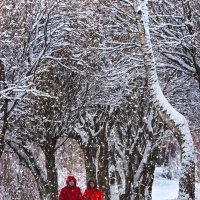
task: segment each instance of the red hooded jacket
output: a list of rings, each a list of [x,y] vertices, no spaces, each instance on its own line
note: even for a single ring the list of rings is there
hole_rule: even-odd
[[[87,187],[84,193],[84,200],[104,200],[103,194],[101,189],[97,189],[97,183],[95,179],[94,178],[90,178],[92,179],[89,179],[87,183]],[[90,187],[90,183],[92,182],[94,183],[94,187]]]
[[[76,180],[74,176],[68,176],[67,180],[66,181],[66,185],[65,187],[61,189],[59,197],[59,200],[82,200],[83,198],[80,188],[76,186]],[[69,183],[72,179],[75,183],[74,186],[69,186]]]
[[[87,188],[84,193],[84,200],[104,200],[103,194],[101,190],[100,189],[92,188]]]

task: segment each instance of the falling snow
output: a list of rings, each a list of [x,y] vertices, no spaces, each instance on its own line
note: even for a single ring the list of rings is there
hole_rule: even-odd
[[[21,0],[11,1],[1,0],[0,5],[0,156],[0,200],[58,200],[61,189],[65,187],[67,176],[72,175],[76,177],[78,185],[83,193],[86,188],[87,178],[96,178],[99,188],[103,191],[105,200],[118,200],[122,199],[131,200],[145,199],[160,200],[200,200],[200,128],[199,124],[200,114],[200,75],[199,0],[186,1],[162,0],[149,1],[143,0],[90,1],[86,0]]]

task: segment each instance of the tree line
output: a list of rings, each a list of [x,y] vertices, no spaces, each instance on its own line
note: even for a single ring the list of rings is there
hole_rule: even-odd
[[[26,167],[34,178],[41,200],[47,199],[52,200],[57,199],[58,191],[58,175],[56,165],[56,153],[68,138],[75,139],[79,144],[83,152],[86,170],[86,177],[96,177],[107,199],[112,199],[111,187],[118,191],[118,200],[151,199],[154,174],[158,156],[165,138],[172,137],[177,140],[181,154],[181,171],[179,185],[179,199],[195,199],[195,155],[193,141],[189,126],[195,129],[199,125],[190,108],[189,97],[186,107],[182,109],[181,99],[189,91],[184,91],[177,97],[177,91],[186,86],[195,90],[192,94],[194,102],[192,108],[197,111],[196,116],[200,115],[198,102],[200,74],[199,57],[199,3],[195,0],[190,2],[183,0],[178,1],[170,0],[157,2],[144,0],[131,1],[127,0],[112,1],[108,0],[90,1],[42,1],[38,0],[26,1],[18,0],[14,2],[2,1],[0,5],[1,32],[0,75],[1,90],[0,105],[0,156],[5,153],[7,147],[17,155],[22,165]],[[45,167],[41,166],[37,156],[40,151],[45,155]],[[186,119],[182,114],[186,115],[189,119],[189,125]],[[174,100],[172,96],[176,96],[179,101]]]

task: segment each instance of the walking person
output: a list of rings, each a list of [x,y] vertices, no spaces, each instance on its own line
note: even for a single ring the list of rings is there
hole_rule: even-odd
[[[101,189],[97,189],[97,183],[95,179],[89,179],[87,183],[87,187],[84,193],[83,198],[85,200],[104,200],[103,194]]]
[[[75,177],[73,176],[68,176],[67,180],[66,181],[66,186],[61,189],[59,197],[59,200],[83,200],[83,198],[80,188],[76,186],[76,182],[77,182]]]

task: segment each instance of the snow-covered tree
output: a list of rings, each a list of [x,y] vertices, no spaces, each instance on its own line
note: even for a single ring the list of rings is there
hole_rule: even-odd
[[[159,84],[158,78],[156,70],[156,63],[153,52],[151,44],[151,40],[150,36],[149,27],[148,10],[147,5],[148,1],[137,1],[132,3],[133,8],[136,15],[137,22],[139,34],[140,34],[141,50],[143,54],[145,68],[147,72],[148,82],[150,92],[153,103],[155,107],[160,114],[164,121],[171,127],[172,127],[180,146],[182,159],[181,162],[182,167],[181,172],[179,184],[179,199],[195,199],[195,162],[194,147],[192,138],[187,121],[184,116],[175,110],[169,103],[163,94],[161,88]]]
[[[79,93],[83,79],[78,75],[62,67],[57,67],[51,66],[42,72],[38,72],[35,82],[39,90],[49,94],[49,96],[37,96],[35,97],[31,95],[30,100],[25,100],[19,105],[21,108],[23,103],[23,114],[16,113],[16,117],[21,117],[17,119],[13,118],[14,122],[10,128],[13,131],[7,135],[6,141],[19,157],[25,165],[32,173],[35,178],[40,194],[41,199],[49,198],[50,199],[57,199],[58,189],[58,182],[55,158],[57,149],[61,146],[68,137],[71,128],[78,109],[80,98]],[[42,167],[37,158],[36,153],[38,151],[42,151],[44,155],[45,168]],[[57,140],[63,137],[63,141],[57,146]]]
[[[151,2],[151,24],[152,40],[154,48],[160,56],[157,57],[159,62],[158,67],[174,69],[180,73],[180,72],[196,79],[199,85],[200,70],[199,61],[199,31],[199,2],[195,0],[189,1],[183,0],[179,1],[170,0],[168,1]]]
[[[5,10],[4,23],[1,43],[3,51],[1,57],[1,103],[5,102],[1,109],[2,130],[1,134],[2,150],[4,141],[13,149],[23,163],[31,172],[35,178],[41,199],[49,198],[57,199],[58,190],[57,187],[57,172],[55,166],[55,159],[56,143],[58,139],[64,135],[67,136],[70,127],[68,123],[74,120],[72,116],[78,109],[81,104],[80,98],[84,97],[84,94],[77,96],[77,93],[84,84],[84,79],[79,68],[82,66],[76,56],[75,52],[79,52],[76,48],[76,43],[68,38],[70,32],[72,38],[75,33],[76,28],[76,13],[72,12],[75,5],[70,5],[71,12],[66,12],[66,4],[54,2],[49,2],[46,4],[42,1],[31,1],[23,2],[19,0],[15,2],[4,2]],[[46,172],[40,165],[37,158],[37,154],[42,148],[46,161]],[[71,54],[69,46],[74,52],[72,57]],[[7,22],[9,19],[11,22],[9,27]],[[6,128],[9,130],[5,136]]]
[[[0,189],[1,187],[0,194],[0,199],[5,199],[9,200],[14,199],[39,199],[39,196],[35,180],[30,171],[24,166],[23,165],[17,157],[15,153],[7,146],[5,146],[5,150],[3,154],[0,159],[0,171],[1,169],[0,178]]]
[[[181,153],[182,168],[180,178],[180,185],[179,200],[194,198],[194,160],[192,140],[186,119],[171,106],[163,94],[158,79],[156,70],[159,64],[163,65],[176,63],[177,67],[182,63],[188,67],[188,60],[192,61],[191,73],[198,75],[198,53],[196,43],[195,36],[188,33],[197,29],[196,24],[190,29],[190,23],[185,23],[183,28],[179,26],[171,27],[175,18],[176,25],[190,20],[190,12],[194,7],[184,1],[182,9],[186,11],[179,19],[179,8],[164,9],[153,2],[149,2],[149,6],[155,10],[155,16],[151,15],[151,23],[148,22],[147,0],[132,0],[66,1],[18,0],[14,2],[1,1],[4,8],[1,17],[3,21],[0,46],[4,49],[0,56],[1,105],[0,110],[1,123],[0,128],[1,151],[3,152],[4,139],[18,156],[22,164],[28,168],[34,177],[40,194],[40,199],[57,199],[58,192],[56,162],[56,151],[64,145],[67,138],[72,138],[78,141],[84,155],[87,178],[96,177],[107,199],[117,200],[140,199],[151,199],[151,195],[154,171],[158,154],[164,135],[163,125],[172,131],[180,147]],[[174,75],[163,68],[160,73],[167,97],[172,97],[171,88],[181,86],[172,83],[168,89],[168,81]],[[165,45],[167,41],[165,35],[174,34],[170,41],[176,41],[179,36],[175,32],[181,35],[181,44],[175,47],[171,44]],[[167,28],[161,26],[163,20],[159,15],[159,9],[167,13],[165,21],[169,23]],[[183,80],[183,73],[175,72],[180,84]],[[172,105],[181,109],[182,104],[172,99]],[[198,109],[198,95],[193,93],[192,98],[197,99],[194,108]],[[38,154],[42,155],[44,160],[43,165],[39,162]],[[189,106],[182,109],[182,113],[187,113]],[[177,16],[173,16],[170,12],[177,11]],[[192,50],[185,52],[190,46]],[[193,124],[198,124],[196,118]],[[61,150],[58,155],[62,158]],[[10,27],[7,21],[11,20]],[[164,37],[160,39],[160,33]],[[194,22],[198,23],[197,17]],[[14,14],[10,15],[12,9]],[[192,117],[191,112],[188,118]],[[170,1],[173,5],[175,1]],[[170,6],[166,3],[166,8]]]
[[[109,198],[110,195],[108,175],[108,170],[109,164],[107,155],[108,153],[108,140],[107,135],[109,131],[109,117],[109,111],[107,106],[98,105],[93,107],[81,113],[79,119],[76,124],[75,129],[75,133],[70,136],[79,141],[79,142],[84,154],[85,165],[86,169],[86,179],[93,177],[97,178],[99,186],[103,189],[104,194]]]
[[[0,81],[1,86],[0,107],[1,114],[0,115],[0,119],[2,122],[0,136],[0,155],[2,155],[6,132],[9,122],[8,118],[11,117],[13,111],[18,102],[29,93],[36,95],[42,94],[35,88],[34,82],[36,73],[44,62],[51,60],[56,60],[62,63],[59,58],[56,58],[56,53],[65,47],[66,48],[70,45],[63,36],[69,32],[69,24],[65,22],[62,11],[63,7],[56,4],[57,3],[45,5],[43,1],[24,1],[18,0],[16,1],[5,1],[1,2],[1,25],[0,46],[2,50],[0,56]]]

